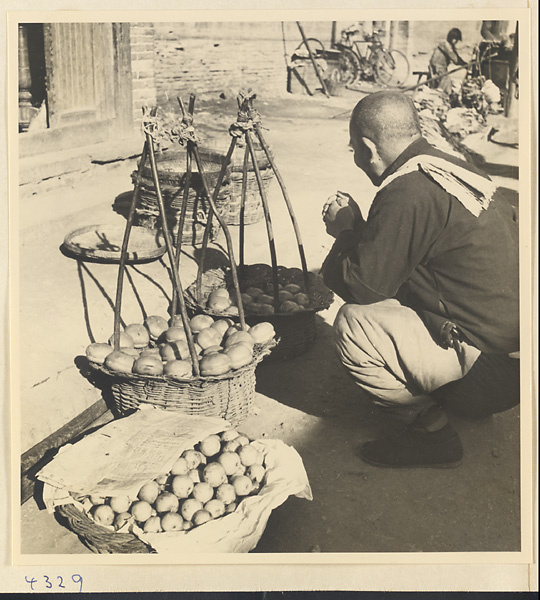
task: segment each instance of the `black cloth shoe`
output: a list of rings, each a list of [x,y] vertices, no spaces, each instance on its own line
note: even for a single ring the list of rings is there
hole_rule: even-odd
[[[463,455],[463,449],[458,433],[447,423],[444,427],[435,431],[428,431],[427,429],[410,426],[404,431],[389,438],[367,442],[360,449],[360,456],[367,462],[375,466],[383,467],[406,468],[420,467],[429,468],[446,468],[457,467],[461,462]]]

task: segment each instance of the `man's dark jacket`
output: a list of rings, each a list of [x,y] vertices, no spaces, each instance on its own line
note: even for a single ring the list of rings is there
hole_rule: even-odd
[[[368,304],[393,297],[418,312],[436,341],[440,342],[441,327],[447,320],[455,323],[462,338],[486,353],[510,353],[519,349],[518,225],[514,209],[504,198],[496,194],[489,207],[476,217],[456,199],[420,170],[396,178],[376,195],[365,223],[355,231],[344,231],[337,238],[323,266],[323,276],[327,285],[348,303]],[[479,170],[467,163],[434,148],[422,138],[412,143],[384,173],[382,181],[414,156],[426,154],[442,158],[485,177]]]

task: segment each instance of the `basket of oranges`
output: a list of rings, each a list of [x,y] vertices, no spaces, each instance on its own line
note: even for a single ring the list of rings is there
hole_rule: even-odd
[[[239,272],[241,296],[246,321],[251,327],[266,321],[274,327],[278,341],[269,359],[275,361],[291,358],[306,351],[316,337],[316,313],[330,306],[333,300],[333,294],[325,285],[320,276],[310,272],[306,275],[301,269],[278,266],[277,271],[278,289],[277,298],[275,297],[271,266],[263,263],[242,266]],[[219,319],[227,318],[238,320],[238,309],[231,274],[228,269],[211,269],[202,274],[199,293],[196,282],[186,289],[186,305],[193,314],[203,314]]]
[[[125,231],[120,259],[114,317],[114,333],[107,343],[92,343],[86,352],[91,370],[104,376],[110,387],[117,415],[126,415],[145,403],[193,415],[222,417],[236,424],[249,414],[255,389],[255,367],[274,346],[275,331],[269,322],[248,326],[240,310],[238,322],[200,314],[189,319],[180,274],[180,264],[182,235],[178,236],[174,247],[168,224],[167,211],[161,184],[165,174],[159,168],[154,146],[155,139],[155,110],[143,114],[145,141],[135,180],[135,189]],[[127,249],[135,214],[145,180],[150,174],[153,182],[173,284],[173,305],[169,322],[160,316],[148,316],[143,323],[133,323],[121,330],[121,308]],[[183,119],[179,129],[186,134],[182,142],[187,144],[186,173],[190,176],[192,166],[196,165],[201,184],[209,204],[209,217],[206,224],[206,234],[211,230],[212,214],[216,217],[226,236],[229,262],[238,304],[241,299],[230,233],[215,204],[227,167],[225,160],[218,174],[214,194],[210,193],[209,182],[213,181],[215,173],[212,169],[208,178],[203,166],[204,162],[190,124]],[[181,222],[189,205],[190,177],[186,177],[182,195]],[[185,119],[187,113],[179,99]]]
[[[279,440],[265,439],[255,440],[230,427],[205,436],[201,441],[189,445],[162,469],[162,473],[152,478],[138,477],[137,485],[111,496],[104,493],[77,493],[67,490],[60,492],[62,502],[53,502],[54,509],[69,529],[76,533],[87,547],[97,553],[124,553],[239,552],[248,552],[256,546],[264,530],[271,511],[292,495],[311,500],[312,494],[302,460],[296,451]]]
[[[115,413],[123,416],[137,409],[142,404],[149,404],[194,415],[222,417],[233,423],[238,423],[249,415],[255,391],[255,370],[257,365],[272,349],[275,344],[273,327],[269,322],[255,324],[247,329],[242,329],[232,319],[220,318],[200,314],[189,319],[189,334],[177,316],[169,321],[160,316],[148,316],[142,324],[130,324],[120,334],[120,349],[115,351],[113,335],[107,343],[94,343],[87,346],[86,353],[91,369],[105,376],[110,387]],[[188,334],[192,337],[195,356],[191,354],[187,338]]]

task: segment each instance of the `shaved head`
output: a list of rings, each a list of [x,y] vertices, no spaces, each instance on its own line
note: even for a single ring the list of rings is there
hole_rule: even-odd
[[[372,94],[362,99],[356,106],[353,111],[350,124],[352,131],[359,137],[366,137],[381,147],[392,145],[397,142],[411,141],[421,135],[420,125],[417,112],[411,100],[403,94],[398,92],[385,91]]]
[[[354,153],[355,164],[364,171],[375,185],[379,185],[385,171],[410,144],[422,136],[417,112],[411,100],[402,93],[386,91],[372,94],[364,98],[355,106],[350,121],[350,138]]]

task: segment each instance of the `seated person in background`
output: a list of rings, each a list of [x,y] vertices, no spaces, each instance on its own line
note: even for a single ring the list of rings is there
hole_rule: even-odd
[[[429,64],[430,79],[438,76],[440,78],[432,82],[432,87],[437,87],[449,94],[451,93],[452,83],[450,78],[444,75],[448,72],[448,68],[451,63],[458,65],[466,65],[465,61],[460,57],[457,51],[457,47],[462,40],[462,32],[457,28],[453,28],[448,32],[446,40],[439,43],[433,52]]]
[[[337,353],[345,369],[374,402],[388,414],[409,425],[404,432],[393,437],[365,443],[360,452],[363,459],[376,466],[399,467],[446,467],[459,465],[464,451],[459,436],[446,419],[448,411],[479,420],[519,404],[519,361],[514,357],[519,348],[518,225],[513,207],[504,199],[495,195],[495,186],[487,176],[471,165],[430,146],[421,134],[418,116],[411,99],[398,92],[379,92],[365,97],[355,107],[349,125],[355,163],[379,189],[365,221],[352,197],[341,194],[329,199],[322,210],[327,232],[336,240],[321,269],[326,285],[345,301],[336,318],[334,330]]]

